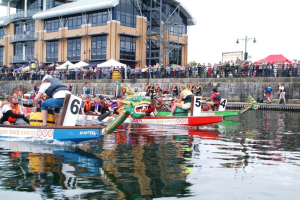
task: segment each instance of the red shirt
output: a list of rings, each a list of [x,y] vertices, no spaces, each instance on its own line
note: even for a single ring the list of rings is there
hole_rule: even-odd
[[[216,93],[212,94],[211,98],[214,103],[215,104],[219,104],[220,102],[220,100],[221,98],[219,93]]]

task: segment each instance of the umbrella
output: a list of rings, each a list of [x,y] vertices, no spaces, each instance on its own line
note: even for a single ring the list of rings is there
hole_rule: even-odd
[[[83,67],[88,66],[90,65],[82,61],[81,61],[79,62],[75,64],[74,64],[76,68],[80,68]]]
[[[125,67],[128,65],[115,61],[117,60],[112,59],[110,60],[105,62],[97,65],[98,68],[106,68],[115,67],[119,67],[117,66],[121,67],[121,66]]]
[[[8,67],[4,65],[3,66],[1,70],[3,71],[8,70]]]
[[[75,69],[76,68],[74,64],[73,64],[69,61],[68,61],[63,64],[55,68],[58,69]]]

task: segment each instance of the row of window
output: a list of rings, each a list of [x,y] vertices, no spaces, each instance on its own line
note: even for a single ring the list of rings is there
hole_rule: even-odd
[[[27,9],[30,10],[35,10],[35,11],[39,10],[43,10],[43,0],[27,0]],[[53,8],[60,5],[65,4],[65,0],[46,0],[46,9],[47,9]],[[23,12],[24,10],[24,2],[26,1],[18,1],[16,5],[16,11],[19,12]]]
[[[25,54],[34,54],[34,43],[32,42],[26,42],[25,44],[19,43],[15,44],[14,49],[14,55],[23,55],[23,47],[25,47]]]
[[[35,22],[33,21],[29,22],[24,23],[26,24],[22,23],[15,23],[15,34],[24,34],[25,32],[29,32],[34,33],[35,31]],[[25,25],[25,30],[24,28]]]
[[[98,26],[106,25],[108,20],[109,20],[108,12],[107,11],[103,11],[101,12],[89,14],[88,13],[87,18],[88,19],[84,19],[82,15],[77,16],[73,16],[66,18],[60,19],[62,20],[57,19],[45,20],[45,24],[44,25],[46,31],[47,29],[47,32],[56,32],[58,31],[60,27],[68,27],[69,30],[76,29],[80,29],[82,24],[84,24],[85,22],[85,20],[88,22],[87,23],[91,23],[93,27]]]
[[[0,39],[2,39],[6,34],[6,28],[4,27],[0,27]]]

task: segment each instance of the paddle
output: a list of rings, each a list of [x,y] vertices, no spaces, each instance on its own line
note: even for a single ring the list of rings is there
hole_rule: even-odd
[[[170,111],[172,111],[172,109],[167,105],[163,105]],[[155,99],[161,103],[162,103],[164,102],[159,101],[156,96],[155,98],[154,96]]]
[[[107,112],[101,115],[97,118],[99,121],[100,122],[104,119],[109,116],[110,112]]]

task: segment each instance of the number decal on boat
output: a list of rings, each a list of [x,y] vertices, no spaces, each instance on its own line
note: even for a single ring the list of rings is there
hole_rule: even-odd
[[[78,99],[74,99],[71,104],[71,113],[75,115],[77,115],[79,113],[80,109],[80,101]]]

